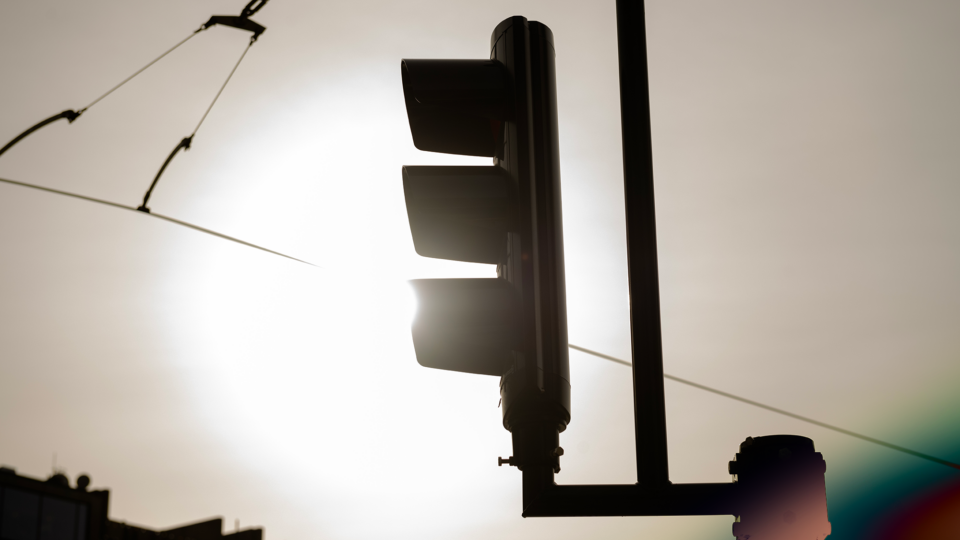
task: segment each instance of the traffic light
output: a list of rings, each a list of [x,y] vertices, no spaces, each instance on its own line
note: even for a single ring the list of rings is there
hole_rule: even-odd
[[[425,367],[500,377],[504,427],[512,433],[514,455],[500,462],[523,470],[523,517],[736,515],[734,534],[741,540],[822,540],[830,531],[825,502],[824,461],[808,438],[782,435],[746,439],[729,469],[738,479],[732,483],[672,483],[668,477],[652,157],[643,1],[616,1],[620,63],[626,221],[638,483],[620,485],[558,485],[554,480],[563,451],[558,442],[570,419],[570,394],[553,35],[545,25],[516,16],[499,23],[492,35],[488,60],[403,60],[401,66],[405,102],[415,146],[421,150],[492,158],[492,166],[403,166],[404,193],[415,250],[422,256],[497,265],[497,278],[413,280],[419,308],[411,329],[418,362]]]
[[[736,475],[736,482],[743,492],[743,500],[732,530],[737,540],[824,540],[831,532],[831,525],[828,519],[824,476],[826,465],[822,455],[814,450],[813,441],[806,437],[785,435],[746,438],[734,460],[729,463],[729,473]]]
[[[417,360],[425,367],[479,374],[500,376],[504,427],[513,433],[514,455],[507,463],[548,475],[559,470],[558,436],[570,420],[570,399],[554,51],[552,32],[545,25],[514,16],[501,22],[492,33],[489,60],[403,60],[401,66],[405,101],[414,143],[421,150],[492,158],[492,166],[403,166],[404,193],[415,249],[421,256],[497,265],[497,279],[435,279],[411,281],[419,303],[412,331]]]

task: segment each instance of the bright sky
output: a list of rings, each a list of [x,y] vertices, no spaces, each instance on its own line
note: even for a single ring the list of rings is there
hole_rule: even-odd
[[[614,2],[382,0],[331,2],[273,0],[253,18],[267,27],[185,153],[173,160],[150,201],[153,210],[310,261],[317,269],[129,212],[1,184],[0,205],[0,462],[32,477],[49,475],[53,453],[71,478],[84,471],[112,494],[110,517],[159,529],[212,516],[263,526],[270,540],[329,539],[729,538],[730,517],[521,519],[519,471],[495,463],[511,453],[509,434],[501,425],[496,378],[433,371],[417,366],[408,327],[414,306],[406,279],[493,276],[493,267],[418,258],[413,249],[403,201],[400,168],[406,164],[487,164],[483,159],[418,152],[410,139],[400,85],[401,58],[485,58],[495,24],[516,14],[551,26],[556,39],[570,343],[627,359],[629,346]],[[789,2],[648,1],[651,88],[666,372],[925,452],[958,460],[954,395],[960,375],[960,150],[960,3],[948,1],[877,2],[864,0]],[[32,135],[0,158],[0,176],[136,206],[169,151],[193,129],[250,35],[218,26],[198,36],[69,125],[62,121]],[[82,107],[215,15],[239,13],[244,1],[0,0],[0,145],[48,115]],[[852,497],[886,468],[914,458],[666,381],[671,477],[676,482],[729,481],[725,466],[746,436],[786,433],[810,436],[827,459],[830,501]],[[558,483],[634,483],[630,369],[571,351],[573,406]]]

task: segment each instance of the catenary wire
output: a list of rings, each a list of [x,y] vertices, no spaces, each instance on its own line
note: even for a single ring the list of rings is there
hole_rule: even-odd
[[[84,112],[109,95],[121,87],[141,73],[166,56],[191,39],[205,28],[201,28],[193,32],[184,39],[153,60],[121,82],[96,99],[78,112],[82,114]]]
[[[0,178],[0,182],[43,191],[114,207],[137,212],[138,214],[150,216],[213,236],[262,251],[312,266],[320,268],[318,265],[236,238],[180,220],[160,214],[139,212],[135,207],[55,189],[8,179]]]
[[[726,392],[665,373],[664,378],[766,410],[872,443],[906,454],[960,470],[960,464],[955,463],[838,427]],[[180,220],[159,214],[149,213],[147,215],[207,234],[318,268],[315,264],[232,237]],[[134,207],[73,193],[22,182],[0,178],[0,182],[39,190],[128,210],[143,214]],[[624,360],[569,343],[569,348],[625,366],[632,367],[631,363]]]
[[[255,41],[251,39],[221,87],[211,103],[210,104],[190,136],[191,139],[195,135],[222,93],[252,45]]]
[[[700,384],[668,374],[664,374],[664,378],[757,407],[844,434],[894,450],[960,470],[960,464],[955,463],[883,441],[793,413]],[[569,348],[619,364],[632,367],[632,363],[572,344],[568,344]]]

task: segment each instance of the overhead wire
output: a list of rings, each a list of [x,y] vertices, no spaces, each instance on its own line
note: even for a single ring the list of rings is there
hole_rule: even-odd
[[[256,41],[252,38],[236,63],[207,109],[198,123],[196,127],[188,138],[192,139],[197,132],[229,82],[252,45]]]
[[[92,102],[77,112],[81,114],[118,89],[144,71],[191,39],[206,28],[202,27],[193,32],[184,39],[150,62],[134,73],[112,88],[97,98]]]
[[[956,469],[960,470],[960,464],[955,463],[858,433],[835,426],[736,395],[665,373],[664,378],[702,390],[776,413],[872,443],[897,451]],[[569,348],[625,366],[632,367],[632,363],[621,359],[568,343]]]
[[[254,33],[250,40],[191,134],[180,141],[164,162],[146,191],[142,203],[136,210],[146,213],[150,213],[147,203],[161,176],[176,154],[181,150],[190,149],[193,138],[209,114],[235,73],[251,47],[265,28],[249,19],[249,16],[261,9],[267,0],[250,0],[240,17],[214,16],[199,28],[119,83],[111,88],[78,111],[68,110],[41,121],[20,134],[0,149],[0,156],[27,136],[39,129],[62,118],[66,119],[71,123],[92,107],[187,42],[199,33],[217,24],[236,27]]]
[[[311,266],[321,268],[319,265],[288,255],[218,232],[181,220],[160,214],[139,212],[136,207],[125,205],[119,203],[37,185],[8,179],[0,178],[0,182],[57,194],[135,212],[142,215],[147,215],[229,241]]]
[[[795,419],[906,454],[952,468],[960,470],[959,464],[845,429],[740,396],[665,373],[664,378],[695,388]],[[213,236],[311,266],[321,268],[317,265],[258,245],[174,218],[154,213],[145,213],[150,216]],[[52,193],[144,214],[135,207],[33,184],[0,178],[0,182]],[[568,348],[631,368],[633,363],[573,344],[568,344]]]
[[[151,211],[147,205],[152,194],[160,178],[172,160],[180,150],[186,150],[190,149],[195,135],[214,106],[222,93],[248,52],[250,48],[257,41],[258,33],[251,37],[251,38],[240,57],[233,67],[193,131],[190,135],[182,139],[169,155],[158,171],[145,193],[141,205],[136,209],[145,213],[150,213]],[[201,30],[205,28],[201,26]]]

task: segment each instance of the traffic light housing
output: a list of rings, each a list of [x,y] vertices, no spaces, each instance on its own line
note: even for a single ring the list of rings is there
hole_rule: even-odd
[[[415,147],[424,151],[491,157],[492,166],[456,167],[404,166],[403,173],[404,192],[415,249],[421,256],[497,265],[497,279],[436,279],[411,281],[419,302],[413,326],[413,339],[418,362],[426,367],[479,374],[500,376],[504,427],[513,433],[515,455],[510,463],[527,469],[559,470],[557,439],[570,420],[570,399],[554,51],[552,32],[545,25],[514,16],[501,22],[493,32],[488,60],[402,60],[401,69],[406,107]]]
[[[781,435],[747,439],[729,470],[739,478],[731,483],[672,483],[668,476],[652,158],[643,2],[617,2],[628,270],[630,293],[635,427],[638,483],[618,485],[558,485],[554,480],[563,451],[558,442],[571,417],[553,34],[545,25],[515,16],[500,23],[492,34],[490,60],[405,60],[401,63],[405,101],[414,143],[421,150],[493,158],[492,167],[403,167],[403,183],[414,248],[422,256],[497,265],[497,279],[434,279],[412,281],[419,303],[413,326],[413,340],[418,362],[429,368],[499,376],[504,427],[512,433],[514,456],[498,461],[523,470],[523,517],[735,515],[734,534],[741,540],[823,539],[831,529],[826,517],[823,459],[808,438]]]
[[[831,525],[828,520],[825,485],[826,465],[821,453],[815,452],[813,441],[806,437],[785,435],[746,438],[734,460],[729,463],[729,472],[734,475],[743,495],[743,499],[733,529],[733,535],[739,540],[824,540],[831,532]]]

